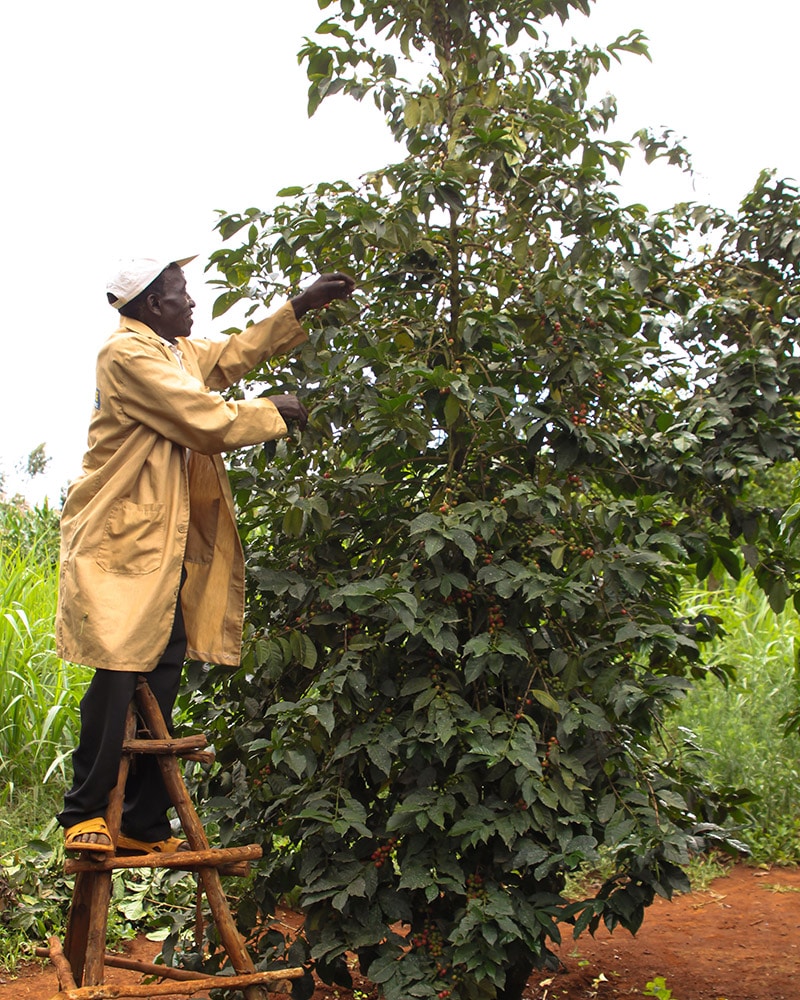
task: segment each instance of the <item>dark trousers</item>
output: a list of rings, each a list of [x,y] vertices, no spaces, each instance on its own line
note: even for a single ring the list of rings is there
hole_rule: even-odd
[[[128,707],[133,697],[139,674],[97,669],[81,702],[81,729],[79,743],[73,754],[73,784],[65,796],[64,808],[56,819],[65,828],[87,819],[106,815],[110,794],[117,782]],[[128,835],[147,841],[156,841],[170,837],[171,830],[167,815],[171,802],[163,781],[156,757],[152,755],[135,755],[132,760],[126,787],[121,829]],[[144,675],[172,733],[172,711],[178,691],[186,650],[186,635],[179,597],[170,640],[155,669]]]

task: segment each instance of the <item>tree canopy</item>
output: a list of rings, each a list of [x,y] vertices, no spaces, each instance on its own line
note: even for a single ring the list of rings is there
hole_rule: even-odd
[[[318,0],[327,17],[300,53],[308,74],[310,111],[336,92],[376,100],[399,144],[399,160],[353,184],[332,180],[282,191],[275,207],[223,214],[214,262],[224,277],[216,311],[285,294],[314,271],[344,269],[358,277],[358,295],[311,320],[309,342],[297,359],[276,361],[252,379],[250,392],[299,391],[312,413],[309,427],[291,440],[238,455],[231,474],[247,548],[249,592],[245,661],[238,671],[194,665],[197,710],[215,734],[221,768],[208,789],[224,838],[256,838],[268,854],[239,920],[253,928],[281,893],[294,893],[307,916],[303,938],[293,945],[292,961],[311,959],[325,980],[346,983],[348,949],[386,997],[516,997],[566,925],[575,936],[600,924],[636,931],[652,898],[687,886],[681,865],[706,843],[731,844],[721,824],[732,803],[706,784],[694,748],[666,738],[664,714],[708,674],[701,647],[718,626],[710,617],[683,617],[679,598],[684,582],[751,566],[776,609],[796,594],[797,558],[773,508],[747,499],[749,482],[797,454],[799,205],[795,185],[764,172],[735,215],[691,203],[658,214],[622,201],[615,178],[635,148],[610,136],[616,103],[591,98],[593,80],[625,53],[647,53],[638,31],[605,46],[555,50],[543,45],[542,20],[589,9],[588,0]],[[561,894],[565,876],[604,854],[616,871],[593,897],[569,902]],[[636,137],[646,156],[685,162],[684,150],[645,130]],[[260,938],[267,954],[283,953],[279,934]]]

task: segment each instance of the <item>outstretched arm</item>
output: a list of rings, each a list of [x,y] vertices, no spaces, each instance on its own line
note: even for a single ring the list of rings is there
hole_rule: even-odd
[[[222,340],[191,339],[186,346],[194,355],[206,384],[212,389],[219,390],[232,384],[267,358],[290,351],[307,339],[307,335],[297,321],[309,311],[322,307],[336,299],[347,299],[352,293],[356,285],[352,278],[342,273],[331,273],[322,275],[307,288],[272,315],[247,328],[241,333]]]

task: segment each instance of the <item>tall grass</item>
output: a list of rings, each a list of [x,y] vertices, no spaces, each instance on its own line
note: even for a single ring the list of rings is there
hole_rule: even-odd
[[[721,620],[726,633],[705,650],[705,661],[732,664],[738,676],[727,688],[712,678],[692,691],[671,721],[692,731],[707,754],[710,779],[726,786],[745,786],[758,797],[750,807],[751,818],[741,835],[751,848],[755,861],[781,863],[800,863],[800,735],[785,735],[781,719],[797,702],[798,693],[797,663],[800,650],[800,617],[790,608],[776,616],[749,573],[738,582],[728,581],[717,590],[697,589],[686,595],[687,610],[715,615]]]
[[[62,663],[54,652],[54,620],[57,592],[58,556],[57,516],[51,509],[24,510],[12,504],[1,504],[0,509],[0,711],[0,802],[9,801],[21,787],[33,795],[54,777],[63,780],[66,760],[78,730],[78,704],[88,671]]]

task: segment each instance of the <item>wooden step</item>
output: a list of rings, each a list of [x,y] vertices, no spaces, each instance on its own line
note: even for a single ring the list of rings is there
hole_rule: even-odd
[[[195,871],[202,868],[216,868],[221,870],[228,866],[256,860],[262,857],[264,851],[258,844],[226,849],[212,849],[196,851],[188,850],[165,854],[161,853],[143,854],[105,858],[101,860],[95,861],[79,857],[65,859],[64,870],[67,875],[79,872],[98,872],[137,868],[162,868]]]
[[[166,984],[141,986],[135,983],[131,987],[119,986],[101,986],[77,987],[57,936],[49,939],[50,949],[36,948],[37,957],[49,957],[58,972],[61,989],[51,1000],[113,1000],[124,997],[154,997],[159,995],[180,994],[184,992],[188,995],[202,989],[216,989],[257,985],[266,986],[268,992],[291,993],[291,980],[302,978],[305,969],[299,967],[235,976],[220,976],[210,977],[205,974],[147,962],[137,961],[110,954],[105,956],[105,965],[128,970],[171,981]],[[177,983],[184,984],[182,989]]]
[[[140,739],[136,738],[125,740],[123,744],[123,753],[132,754],[169,755],[209,764],[213,763],[215,759],[214,751],[204,751],[208,744],[208,738],[203,734],[196,734],[187,737],[164,739]]]
[[[134,1000],[181,995],[191,996],[201,990],[243,990],[254,987],[261,987],[271,992],[290,994],[292,980],[302,977],[305,972],[302,968],[284,969],[238,975],[210,977],[181,982],[173,981],[156,985],[150,984],[122,986],[100,985],[64,989],[53,995],[52,1000],[120,1000],[127,998]]]

